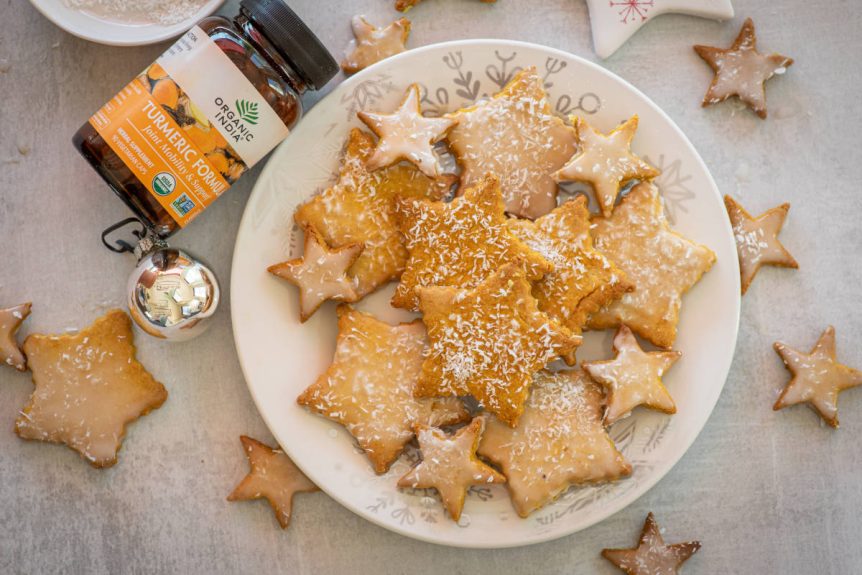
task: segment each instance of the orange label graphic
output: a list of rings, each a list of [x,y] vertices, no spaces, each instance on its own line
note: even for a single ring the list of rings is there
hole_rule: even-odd
[[[139,76],[90,118],[90,122],[109,145],[180,226],[184,226],[231,185],[218,168],[230,169],[226,155],[213,149],[208,155],[194,139],[193,124],[183,129],[169,113],[169,104],[176,103],[176,92],[167,96],[174,99],[163,107],[149,90]],[[226,160],[222,166],[215,165],[222,159]]]

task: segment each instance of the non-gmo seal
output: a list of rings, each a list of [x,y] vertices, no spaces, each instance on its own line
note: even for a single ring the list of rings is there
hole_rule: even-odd
[[[152,185],[153,191],[159,195],[164,196],[171,194],[174,190],[176,186],[176,179],[170,172],[160,172],[153,178]]]

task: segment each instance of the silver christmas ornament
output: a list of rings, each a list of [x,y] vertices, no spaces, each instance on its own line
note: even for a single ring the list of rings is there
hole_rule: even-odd
[[[209,325],[209,319],[216,311],[220,297],[220,289],[214,273],[205,265],[184,251],[168,247],[165,243],[147,236],[141,240],[135,251],[140,257],[139,263],[130,277],[128,288],[128,304],[131,316],[144,332],[156,337],[172,341],[184,341],[200,335]]]

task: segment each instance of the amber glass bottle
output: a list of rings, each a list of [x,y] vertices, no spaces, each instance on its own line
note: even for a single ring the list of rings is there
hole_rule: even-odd
[[[202,20],[84,124],[73,138],[74,145],[133,212],[160,237],[167,237],[186,225],[286,136],[302,115],[301,95],[308,89],[320,89],[339,70],[336,61],[303,22],[280,0],[242,0],[239,14],[235,18],[212,17]]]

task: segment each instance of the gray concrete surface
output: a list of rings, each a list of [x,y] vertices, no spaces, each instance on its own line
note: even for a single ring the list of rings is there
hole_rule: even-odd
[[[862,73],[862,12],[856,0],[736,0],[737,20],[724,24],[681,16],[663,16],[650,23],[603,65],[635,84],[669,113],[699,149],[724,193],[732,193],[755,212],[789,200],[793,206],[781,239],[801,263],[799,272],[767,268],[744,299],[736,358],[721,399],[700,437],[672,472],[635,504],[585,532],[542,545],[499,551],[454,550],[412,541],[369,524],[321,494],[298,497],[292,528],[282,533],[265,503],[227,503],[224,498],[247,469],[237,436],[243,433],[271,441],[244,385],[232,341],[228,297],[209,334],[189,343],[166,345],[139,335],[140,358],[170,390],[165,406],[132,426],[116,468],[93,470],[69,449],[18,440],[11,429],[32,388],[28,375],[0,368],[0,573],[375,573],[612,574],[616,570],[598,556],[602,547],[633,544],[649,509],[656,513],[670,541],[699,537],[705,547],[686,566],[684,573],[838,575],[862,572],[862,389],[842,394],[840,431],[821,426],[813,412],[801,407],[774,413],[770,405],[788,376],[770,345],[778,338],[803,349],[813,344],[826,324],[836,325],[840,360],[862,368],[862,242],[859,185]],[[60,331],[85,324],[107,307],[120,304],[133,260],[106,252],[99,244],[98,231],[128,214],[71,147],[69,138],[87,117],[166,47],[112,48],[81,41],[57,29],[23,0],[2,0],[0,46],[0,305],[32,299],[35,311],[22,333]],[[581,0],[501,0],[494,8],[467,0],[430,0],[410,14],[414,24],[411,46],[459,38],[501,37],[545,43],[593,60],[586,5]],[[701,110],[699,102],[712,74],[690,49],[693,43],[729,45],[746,15],[755,19],[762,47],[795,57],[796,65],[769,85],[770,120],[763,122],[732,104]],[[227,288],[235,233],[258,167],[174,242],[209,260]],[[396,16],[387,0],[293,0],[291,4],[339,55],[349,38],[348,17],[362,12],[379,22]]]

